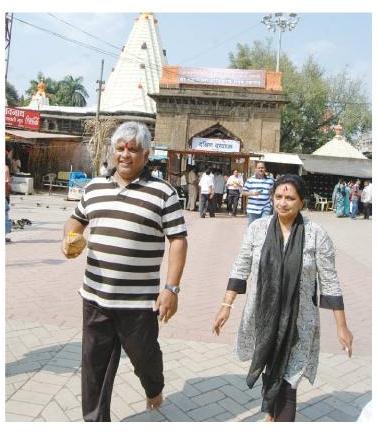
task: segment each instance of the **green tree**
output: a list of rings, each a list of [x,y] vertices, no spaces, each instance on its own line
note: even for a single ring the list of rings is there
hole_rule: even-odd
[[[362,82],[353,79],[345,72],[335,76],[326,76],[325,72],[315,61],[313,57],[308,57],[301,68],[297,68],[287,55],[283,53],[280,58],[280,67],[283,89],[288,97],[289,103],[282,109],[281,136],[280,151],[311,153],[330,139],[334,134],[330,127],[340,122],[343,126],[346,137],[350,140],[357,139],[365,131],[371,128],[371,110],[363,90]],[[235,53],[230,53],[230,66],[234,68],[275,70],[276,55],[272,45],[272,39],[266,39],[265,42],[255,41],[252,46],[238,44]]]
[[[45,76],[42,72],[39,72],[37,76],[37,80],[31,80],[29,88],[25,91],[30,103],[31,98],[37,91],[38,84],[43,80],[46,86],[46,96],[48,97],[50,105],[67,106],[86,106],[86,98],[88,97],[88,93],[82,83],[83,79],[82,77],[75,78],[70,75],[66,76],[63,80],[57,81]]]
[[[11,107],[18,106],[20,102],[20,99],[18,93],[16,89],[12,84],[7,81],[6,82],[6,100],[7,106]]]
[[[74,78],[73,76],[67,75],[63,80],[59,82],[59,86],[56,95],[59,105],[72,106],[78,106],[82,107],[87,105],[86,100],[89,96],[83,84],[83,78],[81,77]]]

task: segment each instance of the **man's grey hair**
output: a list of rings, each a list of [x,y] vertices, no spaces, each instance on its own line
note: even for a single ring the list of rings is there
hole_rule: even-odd
[[[263,164],[265,168],[266,166],[265,162],[261,160],[257,160],[256,162],[255,160],[255,166],[256,168],[258,164]]]
[[[135,139],[136,143],[141,146],[145,150],[149,150],[151,143],[151,135],[146,125],[138,122],[130,121],[121,124],[116,130],[113,134],[111,138],[111,147],[114,152],[117,142],[121,140],[127,142],[131,140]]]

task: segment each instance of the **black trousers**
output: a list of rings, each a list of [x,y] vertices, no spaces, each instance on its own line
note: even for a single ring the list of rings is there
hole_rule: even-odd
[[[156,397],[162,390],[164,386],[162,355],[158,341],[158,328],[157,313],[150,310],[137,310],[104,308],[93,302],[83,299],[83,326],[82,349],[82,405],[83,417],[85,421],[96,421],[100,422],[111,421],[110,414],[110,407],[113,385],[121,354],[121,347],[125,350],[134,368],[134,372],[139,378],[148,398]]]
[[[364,219],[369,219],[369,218],[371,214],[371,210],[372,204],[370,203],[363,203],[363,209]]]
[[[221,193],[215,193],[215,197],[214,195],[216,205],[216,209],[219,210],[222,208],[223,194]]]
[[[239,198],[240,194],[238,190],[235,190],[229,189],[228,196],[228,210],[234,215],[236,215]]]

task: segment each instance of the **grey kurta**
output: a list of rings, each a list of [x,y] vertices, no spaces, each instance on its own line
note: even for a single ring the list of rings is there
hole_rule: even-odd
[[[329,236],[323,228],[317,224],[304,217],[305,237],[303,255],[303,263],[300,284],[299,310],[297,324],[299,338],[297,343],[293,346],[284,378],[295,388],[300,380],[304,375],[312,384],[315,379],[318,363],[320,343],[319,322],[319,311],[313,300],[316,284],[317,275],[320,294],[320,306],[331,309],[343,309],[342,293],[335,268],[335,257],[333,244]],[[234,263],[229,279],[245,281],[251,276],[250,284],[247,290],[246,302],[237,336],[236,347],[236,353],[240,360],[244,361],[252,359],[255,341],[255,327],[254,322],[255,316],[254,305],[259,264],[261,252],[272,215],[255,221],[250,224],[243,240],[239,254]]]

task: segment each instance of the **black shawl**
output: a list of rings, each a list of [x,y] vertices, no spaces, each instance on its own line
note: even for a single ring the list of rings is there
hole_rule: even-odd
[[[282,233],[277,215],[274,215],[269,225],[265,241],[262,248],[258,274],[255,309],[255,323],[256,337],[254,353],[247,378],[247,384],[251,389],[265,368],[263,375],[263,385],[262,392],[263,398],[262,411],[272,413],[275,400],[281,387],[292,347],[297,340],[298,336],[296,324],[299,305],[299,288],[302,265],[304,238],[304,227],[302,215],[299,213],[294,222],[285,249]]]

